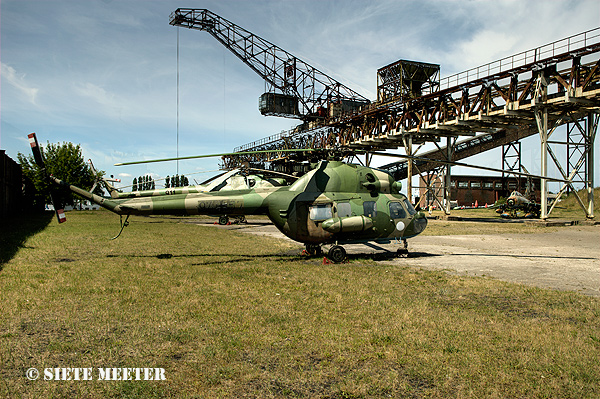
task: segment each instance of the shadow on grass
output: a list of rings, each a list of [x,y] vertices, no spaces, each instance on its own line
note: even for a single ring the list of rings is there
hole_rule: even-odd
[[[193,266],[204,265],[228,263],[236,263],[248,261],[256,259],[267,259],[280,262],[285,261],[298,261],[319,260],[327,256],[326,254],[309,256],[301,254],[298,250],[294,250],[286,253],[257,255],[247,254],[206,253],[204,254],[180,254],[176,255],[168,253],[152,255],[116,255],[112,254],[106,256],[109,258],[154,258],[161,259],[184,258],[219,258],[226,257],[226,260],[220,260],[216,261],[212,259],[202,262],[192,263]],[[348,254],[345,262],[350,261],[372,260],[377,261],[381,261],[390,260],[398,258],[396,252],[386,251],[366,254]],[[421,252],[410,252],[407,257],[410,258],[419,258],[436,256],[440,255]]]
[[[24,247],[24,243],[28,238],[44,229],[50,222],[54,216],[54,212],[42,212],[44,213],[27,214],[19,215],[2,221],[0,228],[0,270],[2,270],[4,264],[11,260],[19,249]]]

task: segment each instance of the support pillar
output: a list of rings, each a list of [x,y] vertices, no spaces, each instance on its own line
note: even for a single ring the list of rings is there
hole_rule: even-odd
[[[407,159],[407,196],[410,203],[414,205],[412,191],[413,161],[412,159]],[[408,156],[413,156],[412,147],[412,135],[409,135],[407,141],[405,141],[405,150]]]
[[[548,161],[548,113],[546,108],[544,108],[540,111],[536,111],[536,119],[541,142],[541,176],[547,176],[548,168],[547,169]],[[547,179],[541,178],[541,213],[540,218],[545,221],[548,217],[548,207],[547,200],[548,188]]]
[[[588,143],[587,150],[587,180],[586,182],[588,199],[587,210],[587,219],[594,219],[594,195],[593,191],[594,183],[594,148],[595,140],[598,124],[599,115],[589,111],[587,118],[588,118],[587,129],[587,139]]]
[[[450,216],[451,207],[450,203],[451,197],[451,165],[447,164],[445,167],[444,195],[445,203],[445,214]],[[453,146],[452,139],[448,136],[446,140],[447,160],[451,163],[453,156]]]
[[[534,105],[535,117],[541,143],[541,176],[547,176],[548,152],[548,140],[550,132],[548,130],[548,111],[547,107],[548,93],[548,80],[544,75],[544,70],[538,72],[538,76],[536,82],[535,94],[531,104]],[[543,221],[548,218],[548,206],[547,201],[548,195],[548,185],[547,179],[541,178],[541,213],[540,217]]]

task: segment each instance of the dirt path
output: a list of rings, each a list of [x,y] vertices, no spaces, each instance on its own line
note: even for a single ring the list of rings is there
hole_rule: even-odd
[[[415,257],[403,260],[394,260],[410,265],[434,269],[444,269],[469,275],[491,276],[502,280],[547,288],[576,291],[588,295],[600,297],[600,226],[592,227],[565,227],[556,232],[536,234],[508,234],[471,236],[424,236],[415,238],[410,242],[411,250],[417,252]],[[425,253],[429,256],[418,256]]]
[[[476,276],[489,276],[507,281],[547,288],[576,291],[587,295],[600,297],[600,226],[574,226],[547,233],[519,234],[428,236],[419,236],[409,240],[410,258],[394,258],[390,256],[383,256],[385,262],[423,268],[445,270],[454,273]],[[248,225],[218,226],[224,228],[287,239],[277,229],[266,221],[251,221]],[[389,244],[372,246],[358,245],[344,245],[349,255],[376,253],[389,254],[396,251],[398,245]]]

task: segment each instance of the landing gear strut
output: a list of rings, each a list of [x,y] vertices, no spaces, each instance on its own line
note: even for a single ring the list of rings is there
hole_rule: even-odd
[[[397,251],[397,255],[398,257],[407,258],[409,253],[408,248],[408,244],[406,240],[407,239],[403,239],[403,248],[399,248]]]
[[[338,245],[334,245],[329,249],[328,254],[328,258],[335,263],[341,263],[346,257],[346,252],[344,248],[342,246]]]

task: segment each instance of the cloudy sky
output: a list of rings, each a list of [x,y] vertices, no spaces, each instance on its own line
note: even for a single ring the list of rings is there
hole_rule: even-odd
[[[234,147],[289,129],[296,124],[294,120],[260,116],[257,99],[265,90],[264,81],[207,33],[169,26],[169,14],[179,7],[206,8],[279,46],[371,99],[376,99],[376,70],[400,58],[440,64],[443,77],[600,26],[600,2],[596,0],[496,1],[468,0],[374,1],[361,0],[235,1],[219,0],[191,1],[92,0],[82,1],[58,0],[0,0],[1,117],[0,147],[15,160],[18,152],[28,153],[27,133],[36,132],[41,143],[70,141],[81,144],[86,159],[91,157],[97,167],[130,183],[132,177],[151,172],[156,178],[175,174],[175,162],[114,168],[115,162],[175,156],[177,124],[177,38],[179,29],[179,152],[181,156],[232,151]],[[531,171],[539,172],[539,139],[534,137],[524,141],[523,163]],[[217,158],[180,162],[180,172],[188,174],[217,168]],[[472,160],[501,167],[499,151]],[[191,176],[199,181],[209,176],[198,174]]]

